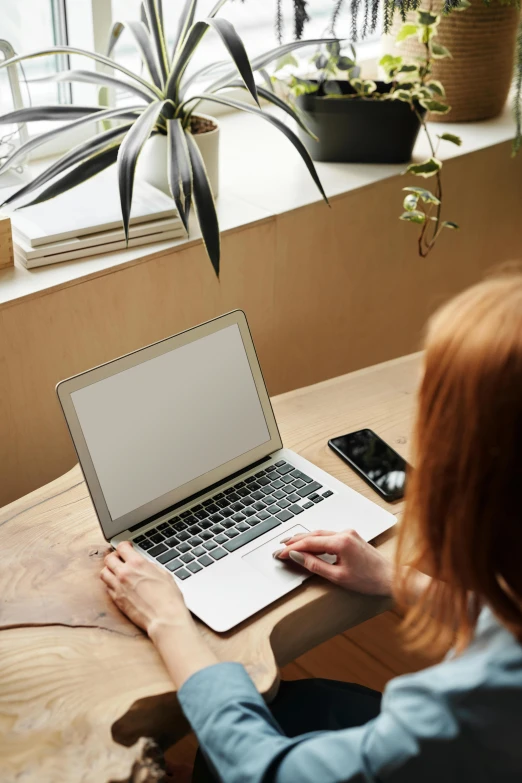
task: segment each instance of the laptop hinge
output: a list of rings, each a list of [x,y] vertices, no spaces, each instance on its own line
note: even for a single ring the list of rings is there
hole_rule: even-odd
[[[198,498],[238,477],[256,467],[271,459],[269,455],[232,474],[217,482],[167,508],[133,526],[127,528],[130,532],[134,532],[142,527],[163,516],[174,511],[178,508],[192,502]]]

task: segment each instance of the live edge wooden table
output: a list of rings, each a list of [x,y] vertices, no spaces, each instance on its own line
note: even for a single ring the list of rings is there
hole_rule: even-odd
[[[188,731],[166,672],[150,641],[121,615],[108,599],[98,577],[108,545],[103,538],[78,465],[63,476],[0,510],[0,781],[31,783],[103,783],[143,779],[140,759],[145,737],[152,737],[164,748]],[[414,397],[421,359],[416,354],[359,371],[317,385],[278,396],[272,400],[284,444],[396,514],[401,514],[402,504],[389,505],[380,499],[327,448],[327,438],[364,427],[371,427],[408,459]],[[388,608],[386,600],[350,594],[314,578],[231,632],[219,636],[201,624],[201,631],[221,660],[242,661],[262,694],[271,699],[278,687],[278,669],[316,645]],[[387,554],[393,548],[392,535],[377,542]]]

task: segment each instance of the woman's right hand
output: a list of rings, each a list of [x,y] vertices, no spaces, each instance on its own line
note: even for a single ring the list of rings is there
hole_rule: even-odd
[[[344,588],[365,594],[391,596],[394,571],[393,565],[380,554],[372,545],[368,543],[354,530],[337,533],[321,530],[310,533],[302,534],[280,541],[286,546],[273,554],[280,560],[290,559],[314,574],[321,576]],[[336,562],[332,564],[323,560],[318,556],[324,554],[336,556]]]

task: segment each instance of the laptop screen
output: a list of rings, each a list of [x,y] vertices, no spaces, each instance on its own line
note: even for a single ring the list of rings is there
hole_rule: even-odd
[[[234,324],[143,362],[71,393],[71,398],[110,516],[115,520],[269,441],[270,435],[238,325]]]

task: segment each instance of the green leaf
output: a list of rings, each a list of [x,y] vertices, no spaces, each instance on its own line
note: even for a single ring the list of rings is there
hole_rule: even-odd
[[[456,230],[460,229],[459,228],[458,224],[455,223],[451,221],[444,221],[442,225],[444,227]]]
[[[444,133],[438,136],[439,139],[448,141],[456,145],[457,146],[461,146],[462,144],[462,140],[459,136],[449,133]]]
[[[187,33],[191,28],[193,24],[197,4],[197,0],[186,0],[178,19],[178,24],[173,46],[171,60],[174,60],[177,52],[181,47],[185,40]]]
[[[442,163],[437,158],[432,157],[421,163],[417,164],[410,164],[407,168],[405,173],[408,173],[427,178],[436,174],[442,167]]]
[[[162,79],[162,84],[166,83],[168,72],[168,60],[164,33],[159,14],[156,0],[143,0],[143,4],[145,8],[151,39],[155,49],[156,61],[159,66]]]
[[[338,59],[336,66],[338,70],[345,71],[350,70],[355,67],[356,67],[356,63],[351,59],[347,57],[343,56]]]
[[[425,85],[430,91],[433,95],[433,93],[444,98],[445,94],[445,90],[441,82],[436,80],[431,80]]]
[[[292,53],[287,53],[287,54],[279,58],[276,62],[274,70],[274,73],[282,69],[287,66],[298,67],[299,64],[297,59]]]
[[[440,200],[430,191],[426,189],[420,187],[412,186],[403,188],[403,191],[408,192],[414,194],[420,198],[424,203],[437,205],[440,204]]]
[[[399,56],[393,56],[389,54],[385,54],[378,63],[385,71],[389,77],[393,75],[402,64],[403,62],[403,58]]]
[[[396,37],[396,42],[400,43],[408,38],[416,35],[417,31],[417,25],[410,23],[404,23],[400,29]]]
[[[181,119],[168,119],[167,123],[168,141],[168,175],[169,187],[185,229],[189,233],[188,219],[189,219],[192,197],[192,171],[186,138]]]
[[[433,113],[444,114],[450,111],[450,107],[447,105],[435,100],[425,99],[420,100],[421,105],[429,111]]]
[[[222,19],[217,19],[209,18],[205,21],[217,32],[229,53],[238,70],[241,77],[254,100],[259,105],[254,77],[248,56],[243,43],[232,24],[226,20]]]
[[[413,211],[417,209],[418,201],[418,196],[410,193],[404,198],[403,205],[404,209],[409,212]]]
[[[336,41],[331,42],[326,45],[326,48],[330,55],[334,56],[335,57],[339,57],[340,55],[340,42],[336,40]]]
[[[468,1],[470,0],[460,0],[458,4],[452,7],[451,11],[463,11],[470,7],[472,3]]]
[[[396,100],[402,101],[407,103],[411,103],[412,99],[412,94],[405,90],[397,89],[391,94],[393,99]]]
[[[432,54],[435,59],[441,59],[449,57],[451,58],[452,55],[448,49],[442,45],[437,43],[431,43],[431,50]]]
[[[417,11],[418,23],[423,26],[427,26],[430,27],[434,25],[438,24],[439,20],[438,16],[427,11],[421,10]]]
[[[167,105],[167,101],[156,101],[148,106],[134,124],[125,137],[120,147],[118,155],[118,179],[122,217],[126,240],[128,240],[129,225],[134,183],[134,176],[138,157],[163,109]]]
[[[323,88],[325,95],[342,95],[342,91],[337,81],[333,80],[328,80],[323,84]]]
[[[416,210],[412,211],[406,211],[400,216],[400,220],[412,222],[418,224],[422,224],[426,221],[426,216],[424,212]]]
[[[220,265],[220,234],[218,220],[213,196],[204,163],[198,147],[191,133],[186,132],[186,137],[190,159],[193,181],[193,196],[199,224],[207,251],[217,277],[219,277]]]
[[[417,71],[418,70],[418,66],[414,64],[404,64],[398,69],[398,73],[412,73]]]

